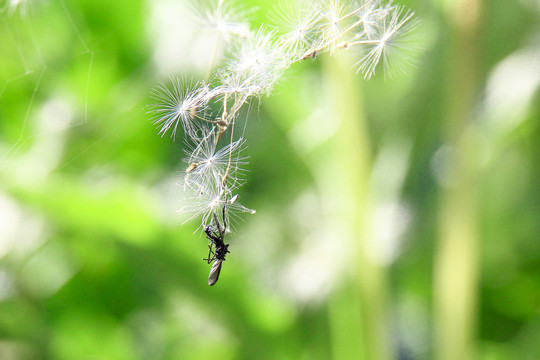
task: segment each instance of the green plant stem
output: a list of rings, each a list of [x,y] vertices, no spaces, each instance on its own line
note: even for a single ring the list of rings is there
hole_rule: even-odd
[[[392,358],[392,352],[389,340],[388,320],[386,298],[387,288],[385,267],[368,254],[366,250],[373,239],[371,227],[373,210],[370,180],[372,163],[366,120],[361,107],[361,95],[355,79],[350,73],[351,64],[346,54],[336,54],[328,60],[326,67],[331,103],[334,114],[332,121],[338,122],[340,126],[336,136],[336,159],[340,159],[340,166],[345,188],[341,193],[347,196],[341,200],[341,215],[347,227],[346,235],[351,241],[351,248],[354,254],[354,282],[356,289],[354,293],[359,295],[360,313],[360,322],[355,324],[361,337],[356,341],[361,345],[361,358],[373,360],[387,360]],[[334,339],[347,334],[340,335],[339,331],[348,331],[346,326],[336,327],[332,329]],[[347,353],[346,349],[334,349],[335,358]],[[344,308],[345,313],[351,313],[350,309]],[[338,344],[342,343],[333,340],[334,347]]]
[[[461,0],[449,4],[448,11],[452,34],[448,71],[448,85],[446,128],[446,142],[453,151],[454,156],[450,165],[451,182],[446,186],[442,186],[439,207],[439,241],[435,256],[434,282],[435,358],[439,360],[469,360],[475,358],[475,344],[478,271],[479,263],[478,257],[477,180],[479,163],[476,157],[478,153],[478,135],[471,117],[472,110],[479,84],[478,77],[479,37],[481,0]]]

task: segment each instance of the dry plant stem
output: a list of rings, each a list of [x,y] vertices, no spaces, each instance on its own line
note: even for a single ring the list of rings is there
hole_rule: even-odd
[[[229,155],[227,168],[225,174],[223,178],[222,185],[225,188],[231,167],[232,159],[232,148],[230,152],[229,150]],[[232,144],[234,140],[235,117],[236,116],[233,116],[231,122],[232,120],[231,132],[230,143]],[[237,101],[237,96],[235,93],[235,105]]]
[[[194,115],[194,117],[202,121],[214,124],[216,124],[219,122],[216,120],[211,120],[201,117],[197,115]]]
[[[381,42],[380,40],[363,40],[365,41],[348,42],[344,42],[336,46],[338,48],[347,48],[358,45],[378,44],[382,43]]]
[[[359,8],[344,16],[337,21],[338,23],[343,21],[352,16],[356,14],[360,11],[362,10],[370,4],[374,2],[376,0],[370,0],[360,7]]]
[[[225,96],[223,102],[223,110],[221,120],[211,121],[212,122],[218,124],[218,133],[215,142],[218,143],[222,135],[226,132],[230,125],[231,132],[230,139],[230,144],[233,144],[234,140],[234,134],[236,113],[240,107],[237,94],[235,92],[234,97],[234,102],[230,113],[227,112],[228,95]],[[228,155],[228,161],[226,170],[222,178],[221,185],[222,191],[226,190],[227,181],[230,174],[232,162],[232,148],[231,148]]]
[[[360,20],[350,26],[341,33],[339,37],[337,37],[334,41],[338,39],[340,37],[346,34],[354,29],[361,24],[364,23],[364,20]]]

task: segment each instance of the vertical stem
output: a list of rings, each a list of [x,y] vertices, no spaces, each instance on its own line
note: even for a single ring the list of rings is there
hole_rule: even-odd
[[[215,57],[216,57],[219,43],[220,36],[218,31],[218,33],[216,35],[213,51],[212,55],[207,71],[205,78],[205,83],[208,83],[210,79],[210,77],[212,73],[212,69],[214,65]]]
[[[236,113],[233,113],[231,119],[232,123],[231,130],[230,143],[231,147],[229,149],[229,154],[227,167],[226,172],[227,177],[229,173],[231,168],[232,160],[232,145],[234,141],[234,135],[235,123]],[[224,178],[224,180],[223,187],[226,188],[226,178]],[[235,105],[237,101],[237,95],[235,92]]]
[[[218,47],[219,45],[220,35],[219,31],[217,31],[212,55],[207,72],[206,76],[205,77],[205,81],[207,84],[209,80],[211,75],[213,66],[214,66],[215,58],[217,54]],[[217,9],[216,14],[220,14],[223,4],[224,0],[219,0],[217,5]]]
[[[355,323],[356,328],[360,327],[358,343],[362,344],[362,358],[372,360],[387,360],[393,358],[389,337],[386,297],[387,288],[385,267],[367,253],[368,242],[373,240],[371,226],[372,206],[370,178],[372,163],[365,116],[361,108],[361,95],[353,77],[350,73],[351,64],[345,54],[336,53],[328,62],[327,70],[332,109],[335,113],[332,121],[337,121],[340,125],[336,138],[337,154],[345,183],[345,188],[340,192],[346,195],[342,202],[342,216],[347,225],[347,235],[353,243],[355,274],[354,280],[356,289],[355,293],[359,294],[360,311],[361,315],[360,324]],[[334,349],[334,354],[352,353],[338,349]],[[346,312],[356,313],[347,309],[342,309]],[[336,326],[333,332],[340,331]],[[340,335],[334,333],[334,339]]]
[[[328,309],[329,325],[331,340],[331,349],[332,359],[341,360],[354,360],[365,359],[365,347],[364,340],[362,336],[365,330],[361,321],[360,303],[359,299],[360,295],[358,289],[357,284],[353,283],[337,291],[333,292],[328,301]]]
[[[446,130],[446,141],[454,151],[455,156],[450,164],[452,177],[450,185],[441,188],[439,211],[439,242],[435,259],[434,280],[435,358],[441,360],[469,360],[474,358],[477,294],[478,260],[477,211],[477,176],[479,164],[475,156],[478,152],[478,136],[471,118],[472,109],[478,85],[478,71],[480,15],[481,0],[460,0],[448,3],[448,13],[453,37],[450,45],[450,61],[448,75],[448,87]]]

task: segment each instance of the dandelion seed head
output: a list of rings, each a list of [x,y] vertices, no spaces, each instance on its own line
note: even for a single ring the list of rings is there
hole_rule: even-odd
[[[240,110],[253,96],[259,97],[270,92],[285,70],[295,62],[312,57],[321,52],[354,47],[364,51],[356,65],[357,71],[363,73],[365,78],[370,78],[381,61],[386,76],[402,72],[402,66],[408,62],[409,36],[418,23],[413,17],[413,13],[389,2],[383,5],[375,0],[361,0],[346,2],[339,0],[324,0],[316,4],[308,0],[304,0],[296,7],[282,7],[277,16],[282,19],[282,27],[271,29],[264,25],[253,33],[245,21],[245,12],[234,5],[233,1],[213,0],[203,0],[199,8],[200,24],[214,32],[216,41],[208,72],[207,81],[190,86],[177,79],[173,79],[170,86],[161,85],[154,92],[154,97],[157,101],[153,108],[154,116],[152,120],[157,125],[162,136],[168,132],[174,137],[179,126],[183,129],[186,139],[186,167],[182,186],[186,195],[185,203],[179,211],[191,214],[187,220],[201,217],[201,227],[211,225],[222,212],[225,221],[236,220],[241,212],[255,214],[255,210],[243,206],[238,200],[237,189],[244,184],[246,157],[242,152],[246,149],[245,140],[237,133],[242,119]],[[216,70],[212,69],[224,48],[227,49],[226,63]]]

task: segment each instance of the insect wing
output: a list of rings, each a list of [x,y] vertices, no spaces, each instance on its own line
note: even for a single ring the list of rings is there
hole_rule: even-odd
[[[209,274],[208,283],[209,286],[212,286],[218,281],[222,265],[222,260],[220,259],[216,259],[213,263]]]

